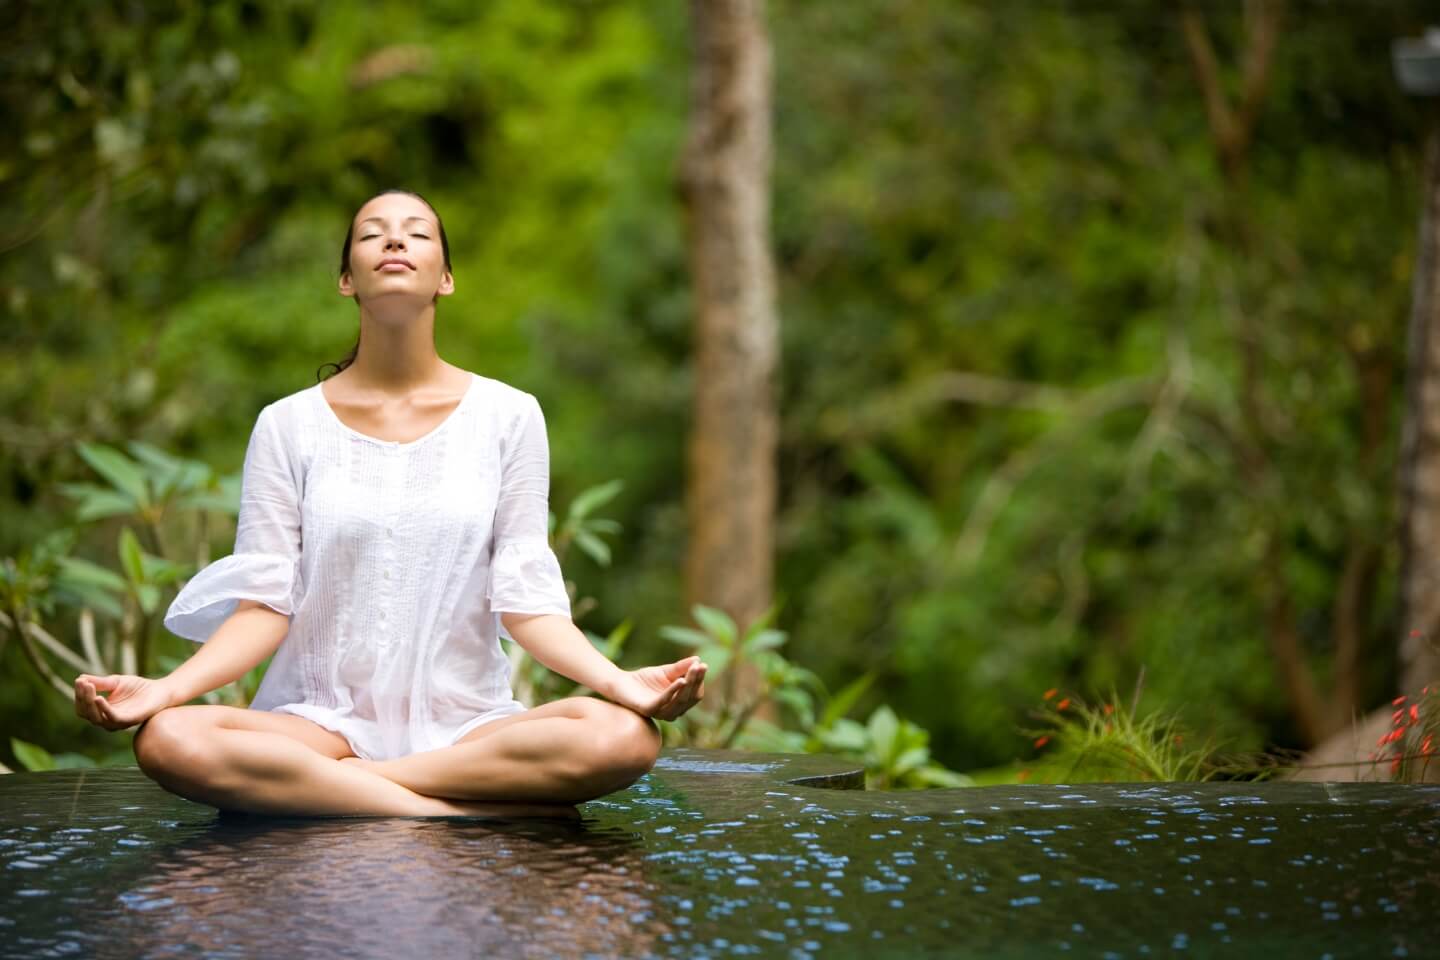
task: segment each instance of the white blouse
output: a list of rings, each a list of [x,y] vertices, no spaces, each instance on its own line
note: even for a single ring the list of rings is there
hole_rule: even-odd
[[[208,564],[188,581],[165,613],[164,626],[179,636],[203,643],[233,612],[243,597],[290,616],[289,630],[273,658],[250,708],[298,715],[345,736],[358,757],[379,760],[447,746],[482,723],[525,710],[512,694],[509,666],[496,635],[510,636],[498,619],[501,612],[571,615],[570,599],[548,537],[549,449],[543,413],[534,395],[476,373],[458,406],[432,431],[411,442],[382,441],[342,423],[316,384],[275,401],[260,410],[245,455],[234,553]]]

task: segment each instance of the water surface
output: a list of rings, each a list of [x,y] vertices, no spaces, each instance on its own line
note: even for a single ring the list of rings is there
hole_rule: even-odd
[[[827,758],[674,750],[631,789],[581,806],[581,823],[392,818],[279,819],[225,815],[167,794],[133,769],[74,770],[0,777],[0,957],[395,957],[597,957],[1154,957],[1431,957],[1440,953],[1440,787],[1384,784],[1224,784],[1028,786],[879,793],[855,790],[857,771]]]

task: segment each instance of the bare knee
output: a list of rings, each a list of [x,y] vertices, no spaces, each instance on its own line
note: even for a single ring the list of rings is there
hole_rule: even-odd
[[[150,717],[141,726],[134,737],[133,748],[138,766],[145,774],[168,788],[197,786],[212,778],[214,762],[213,751],[206,749],[208,725],[191,714],[193,707],[180,706],[163,709]]]
[[[605,704],[605,709],[592,718],[592,748],[589,752],[589,773],[595,782],[609,792],[627,787],[653,768],[660,749],[661,737],[654,721],[627,708],[612,704]]]

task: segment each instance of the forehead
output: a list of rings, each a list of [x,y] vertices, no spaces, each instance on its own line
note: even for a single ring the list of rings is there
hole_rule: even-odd
[[[402,221],[415,218],[431,223],[435,223],[435,216],[428,206],[418,198],[405,194],[385,194],[369,200],[356,214],[354,223],[359,224],[368,219]]]

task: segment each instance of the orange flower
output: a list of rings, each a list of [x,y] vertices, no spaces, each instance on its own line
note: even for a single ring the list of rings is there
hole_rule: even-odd
[[[1062,711],[1068,708],[1071,702],[1068,697],[1059,701],[1056,705],[1056,709]]]
[[[1057,694],[1058,690],[1055,688],[1051,688],[1043,693],[1043,699],[1047,701],[1051,699]]]
[[[1108,716],[1112,714],[1114,709],[1113,705],[1109,703],[1103,704],[1103,713]]]
[[[1030,770],[1026,769],[1021,769],[1017,775],[1017,782],[1023,782],[1027,780],[1030,775]]]
[[[1049,737],[1048,735],[1042,736],[1036,739],[1033,744],[1035,748],[1040,748],[1049,742]]]
[[[1178,745],[1183,742],[1183,736],[1178,734],[1174,736],[1174,743]]]

